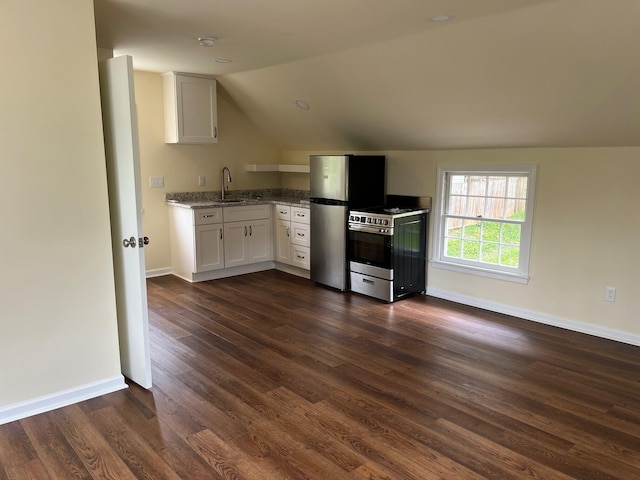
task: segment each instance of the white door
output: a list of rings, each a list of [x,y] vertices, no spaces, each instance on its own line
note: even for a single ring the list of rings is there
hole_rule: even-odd
[[[149,340],[147,295],[143,246],[145,242],[142,232],[140,191],[139,152],[136,110],[134,92],[132,58],[128,55],[100,62],[99,67],[107,168],[112,237],[121,364],[122,372],[126,377],[145,388],[152,387]]]

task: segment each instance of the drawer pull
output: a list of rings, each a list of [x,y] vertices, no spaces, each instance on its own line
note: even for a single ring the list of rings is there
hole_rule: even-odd
[[[297,255],[297,258],[303,260],[305,259],[305,256],[301,255]]]
[[[201,216],[203,217],[201,218],[209,218],[217,216],[214,214],[206,214]]]
[[[301,237],[303,237],[306,235],[303,233],[297,232],[297,235]]]
[[[369,284],[374,285],[375,283],[374,281],[369,279],[363,278],[363,282]]]

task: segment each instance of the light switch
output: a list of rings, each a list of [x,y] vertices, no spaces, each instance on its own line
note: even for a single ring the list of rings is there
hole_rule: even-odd
[[[157,177],[149,177],[149,186],[152,188],[159,188],[164,187],[164,177],[160,176],[155,176]]]
[[[206,184],[206,179],[204,175],[202,175],[198,177],[198,185],[201,186],[205,186]]]

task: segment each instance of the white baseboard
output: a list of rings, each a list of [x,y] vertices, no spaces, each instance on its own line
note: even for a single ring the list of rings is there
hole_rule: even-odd
[[[170,267],[167,267],[163,268],[148,270],[145,271],[146,278],[150,278],[168,275],[172,273],[172,268]]]
[[[462,295],[438,289],[431,288],[427,288],[427,295],[495,312],[509,315],[523,319],[582,333],[633,345],[640,346],[640,336],[626,332],[602,327],[596,325],[588,324],[543,313],[488,301],[479,298]]]
[[[276,262],[275,265],[275,269],[297,276],[308,279],[310,279],[310,271],[298,267]]]
[[[127,388],[123,375],[118,376],[93,383],[80,386],[72,389],[61,391],[56,393],[0,408],[0,425],[76,403],[110,393]]]

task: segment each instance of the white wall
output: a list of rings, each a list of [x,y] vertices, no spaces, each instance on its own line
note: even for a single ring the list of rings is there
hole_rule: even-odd
[[[93,12],[93,3],[89,0],[6,0],[0,3],[0,54],[5,68],[0,80],[0,190],[2,197],[0,204],[0,366],[0,422],[10,408],[116,379],[121,383],[104,151],[102,133]]]
[[[433,288],[463,296],[480,299],[484,302],[507,305],[524,310],[525,315],[547,315],[560,324],[565,321],[586,323],[596,334],[600,328],[608,330],[612,337],[637,343],[640,339],[640,325],[636,320],[640,305],[640,298],[637,294],[640,259],[640,226],[637,221],[640,190],[637,183],[640,178],[639,148],[569,148],[565,149],[535,149],[434,152],[429,158],[431,165],[458,163],[530,163],[538,165],[536,199],[531,256],[530,281],[527,286],[457,274],[431,268],[430,284]],[[617,287],[616,303],[605,302],[604,298],[605,286]],[[397,188],[399,178],[393,178],[393,187]]]

